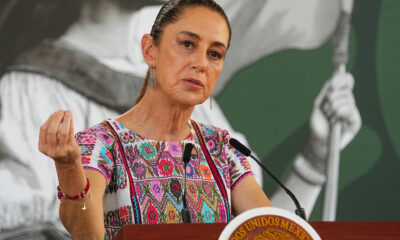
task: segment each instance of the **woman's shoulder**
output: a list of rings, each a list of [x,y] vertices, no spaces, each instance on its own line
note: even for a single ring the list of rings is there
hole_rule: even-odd
[[[99,123],[89,128],[83,130],[76,133],[75,138],[79,145],[88,144],[92,144],[101,143],[107,146],[112,146],[116,141],[112,127],[109,127],[109,124],[107,120],[104,121]]]
[[[207,138],[211,137],[220,139],[224,141],[224,143],[228,139],[230,138],[229,133],[226,129],[223,129],[217,126],[212,125],[208,124],[202,123],[192,120],[192,125],[197,125],[201,134],[204,137],[202,138]]]

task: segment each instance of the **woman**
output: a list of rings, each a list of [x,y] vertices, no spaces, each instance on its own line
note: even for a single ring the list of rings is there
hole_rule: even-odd
[[[188,190],[188,206],[192,213],[194,222],[228,222],[232,213],[236,215],[255,207],[270,206],[270,202],[256,182],[245,158],[228,145],[229,134],[215,127],[203,125],[190,120],[190,116],[195,106],[209,98],[223,67],[224,57],[229,46],[231,33],[229,23],[222,9],[211,0],[183,0],[167,2],[161,10],[153,26],[151,34],[144,35],[142,39],[142,50],[144,58],[149,66],[149,73],[137,104],[131,109],[114,120],[108,120],[77,134],[75,141],[72,114],[68,111],[59,111],[51,115],[40,129],[39,150],[54,159],[59,180],[60,216],[64,225],[74,238],[102,238],[104,234],[104,223],[106,236],[111,239],[123,224],[134,223],[158,223],[181,222],[180,210],[182,206],[182,187]],[[190,141],[195,146],[188,168],[188,185],[183,187],[183,170],[181,156],[184,145]]]

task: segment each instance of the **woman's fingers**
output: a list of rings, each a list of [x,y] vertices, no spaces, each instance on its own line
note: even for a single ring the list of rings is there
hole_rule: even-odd
[[[48,119],[42,126],[40,130],[39,143],[39,149],[41,152],[54,159],[56,163],[67,164],[73,163],[79,159],[81,152],[80,148],[75,141],[74,134],[74,129],[72,113],[68,111],[59,110],[51,115]]]
[[[62,120],[64,116],[64,112],[63,110],[59,110],[51,115],[50,117],[50,121],[49,125],[47,129],[47,144],[51,147],[55,147],[57,144],[59,140],[59,135],[60,127]]]
[[[48,131],[50,126],[53,122],[54,118],[60,111],[57,111],[50,115],[49,117],[44,124],[40,127],[39,138],[39,150],[43,153],[45,153],[47,151],[47,147],[49,143],[48,140]]]
[[[38,145],[39,149],[40,152],[45,153],[47,144],[47,129],[49,125],[50,121],[50,118],[48,118],[44,124],[40,127],[39,137],[39,141]]]
[[[75,141],[74,128],[74,123],[72,113],[68,110],[65,112],[69,112],[67,113],[71,116],[70,121],[69,137],[69,141],[67,142]]]
[[[60,110],[50,115],[46,122],[41,126],[39,137],[40,151],[48,155],[52,155],[56,151],[59,146],[61,140],[65,141],[65,139],[60,139],[62,138],[61,134],[62,134],[64,127],[69,128],[68,126],[64,126],[63,120],[64,118],[64,110]],[[67,133],[69,133],[69,129],[67,129]]]
[[[62,123],[59,134],[59,143],[61,146],[65,146],[69,141],[71,124],[72,116],[70,112],[68,110],[64,112],[64,117],[63,115]]]

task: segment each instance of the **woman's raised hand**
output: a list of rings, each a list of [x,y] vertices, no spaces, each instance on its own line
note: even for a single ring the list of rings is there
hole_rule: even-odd
[[[40,128],[39,142],[38,146],[40,151],[45,154],[51,158],[55,161],[56,165],[63,166],[68,166],[80,162],[81,150],[75,140],[74,135],[74,129],[72,113],[68,110],[64,111],[60,110],[53,113],[44,124]]]

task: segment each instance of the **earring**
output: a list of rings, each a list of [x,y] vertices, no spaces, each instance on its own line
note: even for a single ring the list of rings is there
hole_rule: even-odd
[[[212,97],[210,95],[210,110],[212,110]]]
[[[150,88],[154,89],[156,86],[156,80],[154,76],[153,64],[149,69],[149,80],[148,84]]]

